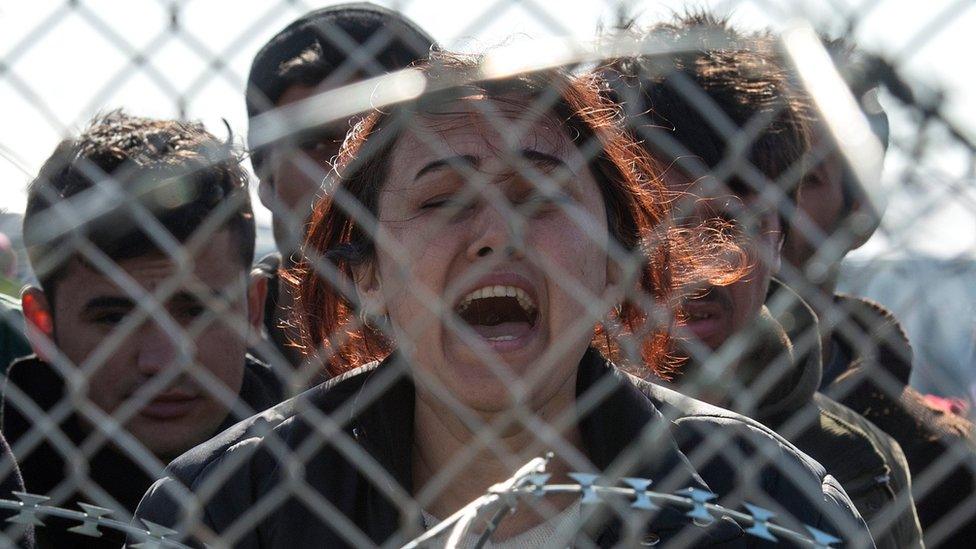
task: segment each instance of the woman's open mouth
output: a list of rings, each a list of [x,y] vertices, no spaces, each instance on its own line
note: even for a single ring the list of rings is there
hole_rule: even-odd
[[[466,294],[455,308],[455,312],[461,320],[470,326],[473,331],[492,344],[507,342],[514,342],[523,338],[531,333],[539,318],[538,306],[528,292],[518,287],[507,285],[494,285],[479,288]]]

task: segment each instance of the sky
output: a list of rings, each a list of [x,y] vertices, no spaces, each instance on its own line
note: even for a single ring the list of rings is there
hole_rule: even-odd
[[[23,211],[25,186],[61,138],[79,129],[95,113],[121,107],[137,115],[200,119],[216,134],[223,136],[225,119],[236,136],[243,136],[247,128],[242,89],[251,59],[263,43],[289,22],[309,9],[333,3],[254,0],[168,0],[83,0],[72,4],[52,0],[0,1],[0,211]],[[976,113],[971,100],[976,87],[976,71],[966,69],[976,48],[976,2],[952,0],[769,0],[765,1],[699,1],[694,4],[732,15],[733,21],[745,27],[782,27],[802,18],[834,31],[852,14],[858,14],[855,38],[864,48],[894,60],[912,82],[945,94],[945,114],[972,137],[976,137]],[[870,258],[917,254],[976,257],[976,188],[969,157],[941,144],[937,131],[931,153],[920,159],[890,153],[886,166],[889,204],[883,228],[857,255]],[[415,0],[411,2],[377,2],[403,11],[449,49],[478,52],[506,42],[566,37],[584,41],[593,39],[600,24],[611,25],[620,6],[646,24],[661,20],[686,5],[683,1],[648,2],[583,0],[481,1]],[[881,97],[891,114],[894,142],[915,142],[918,124]],[[256,201],[259,222],[267,222],[269,215]],[[180,25],[173,32],[173,14]]]

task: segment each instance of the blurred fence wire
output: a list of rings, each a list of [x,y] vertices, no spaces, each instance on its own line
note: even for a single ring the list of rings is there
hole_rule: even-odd
[[[198,2],[145,2],[145,16],[117,8],[152,37],[135,44],[115,8],[75,0],[54,4],[0,46],[0,96],[29,109],[34,123],[77,138],[31,156],[50,159],[33,167],[15,141],[24,128],[1,134],[0,159],[33,180],[25,214],[0,217],[1,292],[12,294],[0,300],[0,365],[4,370],[2,428],[12,454],[0,462],[2,540],[13,547],[32,535],[42,547],[334,546],[491,547],[786,545],[825,547],[959,546],[976,535],[976,460],[971,401],[976,392],[976,295],[972,290],[976,226],[976,141],[971,120],[960,119],[938,84],[905,69],[911,53],[971,9],[969,1],[946,5],[898,52],[858,43],[857,32],[886,2],[846,6],[828,28],[787,4],[766,8],[771,28],[720,15],[741,7],[733,2],[652,20],[638,2],[609,5],[586,39],[565,36],[565,6],[517,1],[521,16],[559,37],[520,39],[470,55],[455,55],[393,11],[360,5],[312,11],[263,46],[243,84],[240,51],[312,7],[290,1],[253,8],[241,29],[200,29],[182,19]],[[86,79],[83,67],[62,67],[65,79],[38,78],[36,48],[81,22],[115,58]],[[118,90],[136,79],[174,116],[222,120],[229,130],[126,115]],[[476,30],[497,26],[506,5],[475,8],[450,26]],[[200,75],[168,75],[157,58],[176,55],[203,61]],[[62,94],[100,115],[80,132]],[[939,258],[916,246],[926,236],[954,244]],[[246,100],[248,118],[243,139],[232,120]],[[81,40],[65,40],[64,49],[97,48]],[[222,92],[194,104],[215,81]],[[219,46],[203,35],[209,30],[227,37]]]

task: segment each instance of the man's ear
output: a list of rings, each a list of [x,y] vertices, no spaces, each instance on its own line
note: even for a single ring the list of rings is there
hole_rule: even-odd
[[[272,175],[266,166],[262,168],[263,174],[259,177],[258,188],[258,196],[261,203],[268,209],[275,212],[276,199]],[[265,163],[269,162],[270,158],[265,158]]]
[[[247,306],[248,322],[252,330],[252,333],[256,335],[260,334],[264,323],[264,311],[267,297],[268,285],[268,279],[264,274],[252,272],[250,275],[247,294]]]
[[[852,199],[849,210],[842,220],[841,227],[846,227],[851,233],[851,243],[847,251],[855,250],[865,244],[871,237],[879,226],[881,221],[881,217],[875,206],[865,197],[857,196]]]
[[[774,256],[771,258],[769,271],[771,276],[776,276],[780,271],[782,264],[782,255],[783,249],[786,239],[786,235],[782,226],[777,235],[774,247]]]
[[[22,309],[27,325],[26,335],[33,350],[42,360],[48,361],[48,355],[44,350],[53,345],[54,337],[53,316],[50,304],[45,294],[41,289],[34,286],[26,286],[22,292],[21,297]]]

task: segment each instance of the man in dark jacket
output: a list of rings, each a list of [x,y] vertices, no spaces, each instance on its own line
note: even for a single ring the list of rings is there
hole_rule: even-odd
[[[329,113],[319,108],[314,113],[322,119],[312,127],[295,128],[295,133],[269,143],[261,130],[262,124],[278,113],[302,107],[311,98],[375,76],[403,68],[428,55],[434,40],[401,13],[368,2],[330,6],[312,11],[289,24],[265,44],[253,60],[248,78],[246,105],[251,124],[248,137],[253,168],[259,179],[259,195],[263,204],[271,211],[275,242],[279,253],[262,259],[253,274],[267,279],[268,295],[264,325],[271,344],[254,349],[261,357],[283,372],[279,365],[301,366],[303,355],[292,343],[298,339],[287,327],[293,298],[278,272],[293,266],[292,256],[301,246],[306,219],[350,125],[349,114]],[[350,48],[357,48],[362,56],[350,55]],[[309,116],[293,117],[292,120],[308,120]],[[303,389],[308,383],[298,383]]]
[[[37,355],[13,363],[3,392],[3,428],[21,465],[27,491],[50,497],[49,505],[74,508],[81,501],[114,510],[114,519],[128,519],[141,493],[168,461],[237,421],[281,401],[280,386],[267,367],[245,356],[250,331],[260,325],[263,295],[248,283],[248,270],[253,256],[255,228],[247,191],[247,181],[232,150],[198,124],[141,118],[115,112],[95,119],[80,136],[62,141],[30,186],[24,223],[25,244],[40,286],[27,288],[21,297],[30,341]],[[36,534],[41,547],[118,546],[118,531],[97,539],[66,531],[71,526],[50,516]]]
[[[171,538],[202,542],[221,535],[221,541],[238,547],[331,547],[403,543],[423,531],[419,511],[411,501],[415,388],[403,362],[395,355],[381,363],[368,365],[331,380],[238,425],[173,461],[166,477],[154,484],[138,507],[137,517],[178,530]],[[622,373],[591,348],[580,363],[577,376],[577,402],[581,402],[580,428],[588,460],[609,479],[636,476],[652,479],[656,490],[664,492],[690,487],[713,491],[724,506],[740,509],[744,500],[777,510],[777,522],[805,532],[804,524],[842,536],[854,546],[872,545],[863,523],[839,485],[815,462],[763,426],[738,414],[708,405]],[[744,547],[769,545],[726,519],[716,521],[714,529],[692,527],[689,517],[666,506],[665,511],[650,518],[639,534],[649,544],[685,541],[698,546]],[[582,532],[600,547],[612,547],[625,536],[620,520],[582,527]],[[711,444],[720,444],[724,452],[709,451]]]
[[[841,482],[868,523],[879,547],[918,546],[921,535],[911,498],[907,464],[897,444],[868,421],[824,395],[817,395],[822,367],[814,316],[796,295],[784,288],[773,311],[793,315],[785,328],[765,305],[772,276],[777,271],[787,226],[780,212],[781,200],[794,198],[790,187],[777,186],[802,159],[808,147],[804,97],[792,87],[784,71],[776,69],[774,38],[764,34],[744,35],[730,28],[725,22],[706,15],[695,15],[653,28],[646,36],[650,41],[700,43],[698,51],[617,62],[620,77],[611,76],[616,93],[631,114],[629,121],[653,156],[671,165],[665,177],[671,188],[680,194],[678,216],[692,223],[720,223],[739,242],[748,259],[749,272],[736,283],[705,288],[684,305],[687,361],[676,376],[682,391],[713,404],[731,408],[774,429],[818,461]],[[754,135],[743,137],[715,128],[714,119],[723,117],[729,128]],[[722,168],[741,163],[747,168],[732,168],[723,177]],[[702,93],[701,98],[686,90],[689,86]],[[761,120],[762,128],[748,128]],[[750,140],[742,147],[736,140]],[[715,45],[721,36],[727,43]]]
[[[870,173],[868,179],[858,178],[833,145],[824,124],[815,114],[812,126],[827,150],[820,164],[800,181],[797,199],[798,212],[784,247],[784,276],[792,276],[791,284],[817,312],[824,355],[824,371],[820,390],[864,416],[896,440],[904,450],[913,478],[913,490],[919,517],[929,547],[954,547],[971,544],[976,537],[976,431],[972,422],[932,406],[909,384],[913,359],[912,348],[896,317],[879,304],[863,298],[836,293],[837,277],[842,259],[869,239],[880,222],[867,189],[878,182],[881,173]],[[841,42],[827,44],[883,149],[888,145],[888,119],[878,103],[868,63]]]

